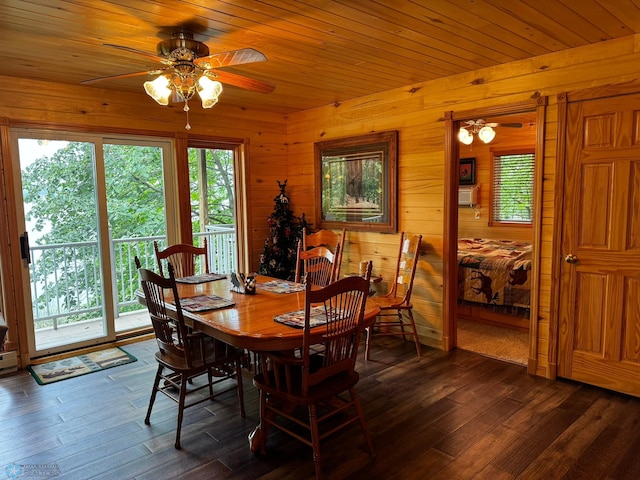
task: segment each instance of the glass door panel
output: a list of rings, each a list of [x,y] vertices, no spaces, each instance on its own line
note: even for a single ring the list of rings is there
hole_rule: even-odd
[[[116,332],[151,326],[147,309],[136,300],[135,292],[139,287],[139,281],[134,259],[137,255],[145,268],[157,270],[153,241],[165,243],[167,228],[165,218],[165,191],[163,177],[163,150],[162,146],[109,143],[104,145],[104,160],[109,230],[111,248],[115,327]]]
[[[98,234],[99,230],[96,189],[95,150],[94,143],[82,141],[52,140],[21,138],[18,140],[25,226],[25,238],[30,246],[30,261],[28,265],[33,323],[32,350],[50,352],[61,346],[105,337],[103,275]]]

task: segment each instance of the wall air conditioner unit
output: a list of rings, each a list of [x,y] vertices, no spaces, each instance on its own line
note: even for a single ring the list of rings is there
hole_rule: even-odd
[[[460,186],[458,196],[458,204],[461,206],[473,206],[478,204],[478,187],[474,185],[475,186]]]

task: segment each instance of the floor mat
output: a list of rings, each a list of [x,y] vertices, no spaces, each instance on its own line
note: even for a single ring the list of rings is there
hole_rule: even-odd
[[[458,348],[502,360],[526,366],[528,362],[528,332],[480,323],[466,320],[458,319],[457,326],[457,344]]]
[[[29,365],[27,368],[30,372],[38,384],[43,385],[99,371],[137,361],[135,357],[118,347],[93,352],[46,363],[35,365]]]

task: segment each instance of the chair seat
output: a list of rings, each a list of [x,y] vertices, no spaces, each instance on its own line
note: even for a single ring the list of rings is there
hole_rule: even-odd
[[[187,372],[191,375],[197,375],[206,372],[208,368],[212,368],[212,375],[218,377],[224,377],[233,374],[234,370],[230,364],[235,361],[233,356],[228,359],[229,364],[221,363],[220,359],[216,360],[214,355],[209,354],[204,362],[199,358],[192,362],[190,367],[184,359],[185,358],[169,353],[156,352],[155,356],[158,363],[167,368],[169,368],[177,373]]]
[[[384,296],[382,297],[373,297],[372,299],[382,310],[389,309],[411,309],[412,305],[409,303],[404,303],[406,298],[397,296]]]
[[[178,372],[183,371],[206,371],[208,367],[214,369],[214,376],[224,376],[235,371],[228,365],[233,365],[236,359],[242,355],[242,351],[233,347],[227,345],[204,334],[191,334],[189,336],[192,343],[191,356],[192,364],[188,366],[185,356],[177,354],[167,350],[159,350],[155,355],[157,361],[164,366]],[[200,347],[200,340],[205,350],[204,360],[203,358]],[[222,369],[217,375],[215,375],[218,369]]]
[[[262,373],[255,376],[253,382],[256,387],[268,394],[270,393],[277,394],[278,398],[297,405],[308,405],[317,403],[332,398],[356,385],[359,380],[359,374],[355,371],[350,374],[343,372],[339,375],[334,376],[309,388],[307,396],[302,395],[301,390],[302,371],[299,369],[291,376],[290,391],[286,393],[276,386],[274,372],[269,373],[270,378],[267,380]]]

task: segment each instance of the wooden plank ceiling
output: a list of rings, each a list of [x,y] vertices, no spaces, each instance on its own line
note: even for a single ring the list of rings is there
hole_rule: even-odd
[[[47,80],[74,85],[91,78],[157,69],[160,65],[147,57],[104,45],[108,43],[126,46],[156,55],[156,44],[181,28],[187,28],[214,53],[251,47],[265,54],[269,61],[223,68],[227,71],[262,80],[275,85],[275,90],[267,95],[225,85],[220,104],[285,113],[309,109],[387,90],[539,55],[603,41],[640,32],[640,8],[637,0],[264,0],[200,0],[180,1],[158,0],[0,0],[0,76]],[[142,92],[142,82],[153,77],[144,76],[107,80],[91,85],[95,88]]]

